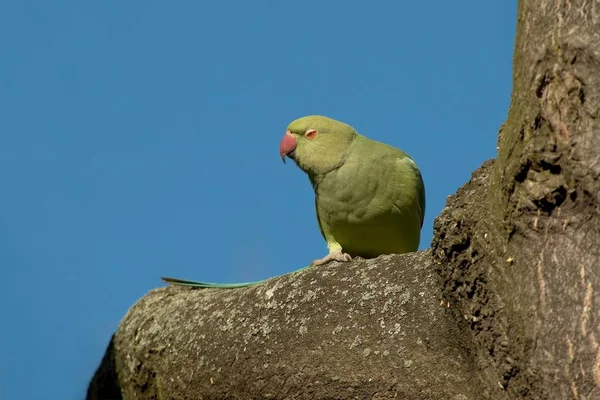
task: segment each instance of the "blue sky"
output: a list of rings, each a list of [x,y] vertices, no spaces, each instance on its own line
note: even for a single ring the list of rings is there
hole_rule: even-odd
[[[282,164],[277,150],[288,122],[306,114],[324,114],[349,123],[362,133],[406,150],[421,167],[427,190],[427,208],[421,248],[430,247],[433,221],[451,195],[484,160],[495,156],[497,131],[506,116],[511,92],[511,66],[517,2],[501,0],[448,2],[268,1],[90,2],[59,1],[5,2],[0,6],[0,184],[0,262],[5,282],[1,291],[0,368],[0,399],[81,399],[110,338],[129,307],[149,290],[162,285],[159,275],[228,282],[261,279],[298,269],[326,252],[314,215],[313,193],[307,178],[293,163]]]

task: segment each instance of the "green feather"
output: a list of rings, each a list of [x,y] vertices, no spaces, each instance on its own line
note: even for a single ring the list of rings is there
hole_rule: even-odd
[[[425,190],[422,178],[415,162],[402,150],[368,138],[360,134],[349,125],[323,116],[308,116],[293,121],[287,128],[296,141],[296,147],[290,156],[308,176],[314,188],[317,217],[322,234],[326,241],[330,252],[341,251],[355,257],[373,258],[383,254],[399,254],[417,251],[425,212]],[[309,137],[305,136],[307,131],[317,131]]]
[[[172,285],[185,287],[206,289],[209,288],[228,289],[232,289],[246,287],[264,283],[274,278],[286,275],[284,274],[267,279],[249,282],[233,283],[216,283],[187,280],[177,278],[165,277],[161,277],[162,280]],[[310,267],[306,266],[292,272],[293,273],[301,271]]]

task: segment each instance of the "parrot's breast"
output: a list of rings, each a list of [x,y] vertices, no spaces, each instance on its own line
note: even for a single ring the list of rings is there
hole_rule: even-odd
[[[342,246],[343,251],[351,255],[369,258],[376,257],[382,254],[399,254],[418,250],[422,222],[419,201],[418,185],[422,183],[420,176],[414,173],[414,168],[406,163],[402,153],[393,153],[387,145],[380,157],[363,158],[359,160],[350,160],[340,168],[324,177],[315,188],[317,214],[322,233],[328,243],[334,241]]]

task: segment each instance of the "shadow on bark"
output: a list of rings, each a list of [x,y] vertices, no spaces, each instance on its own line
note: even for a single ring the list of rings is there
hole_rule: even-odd
[[[89,385],[86,400],[123,400],[119,383],[116,369],[114,349],[114,334],[110,341],[104,356]]]

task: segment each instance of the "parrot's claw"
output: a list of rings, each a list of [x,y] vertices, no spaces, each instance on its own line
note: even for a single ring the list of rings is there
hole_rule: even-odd
[[[344,253],[340,250],[331,253],[320,259],[314,260],[311,264],[311,266],[318,266],[326,264],[332,261],[347,262],[352,260],[352,258],[349,254],[345,253]]]

